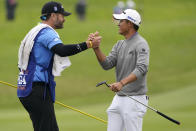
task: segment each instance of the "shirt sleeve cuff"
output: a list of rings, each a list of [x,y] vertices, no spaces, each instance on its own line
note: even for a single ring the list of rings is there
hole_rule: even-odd
[[[108,64],[107,58],[105,61],[99,62],[101,66],[104,70],[106,70],[110,69],[109,66],[110,68],[109,62]]]
[[[137,79],[143,74],[136,68],[132,73],[136,75]]]
[[[105,60],[106,61],[99,62],[101,66],[105,66],[103,67],[107,66],[107,61]]]

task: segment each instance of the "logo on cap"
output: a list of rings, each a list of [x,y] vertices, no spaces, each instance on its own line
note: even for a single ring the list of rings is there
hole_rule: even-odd
[[[59,10],[58,9],[55,5],[54,10],[55,11]]]
[[[128,15],[128,19],[133,20],[131,21],[136,22],[136,20],[129,16]]]

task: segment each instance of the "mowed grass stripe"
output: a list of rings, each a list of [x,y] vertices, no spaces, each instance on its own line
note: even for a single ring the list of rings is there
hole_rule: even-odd
[[[155,95],[150,97],[150,105],[158,109],[162,112],[180,121],[182,124],[178,126],[172,123],[164,118],[149,110],[144,118],[144,131],[150,131],[154,130],[165,131],[165,130],[170,131],[180,131],[178,130],[194,131],[195,125],[194,125],[196,118],[196,105],[194,101],[196,98],[195,94],[196,90],[195,85],[193,85],[182,89],[170,92]],[[63,130],[76,131],[80,130],[81,131],[88,131],[92,130],[95,131],[99,131],[106,130],[106,125],[98,121],[68,109],[60,109],[59,107],[57,111],[56,109],[56,114],[60,129]],[[31,121],[29,120],[28,115],[23,108],[17,108],[19,109],[0,110],[0,124],[1,130],[5,130],[9,131],[13,130],[18,131],[22,129],[30,130],[32,129],[31,125]],[[105,112],[110,103],[103,104],[98,104],[86,106],[82,106],[78,107],[79,109],[89,113],[107,120],[107,116],[106,112]],[[189,113],[186,112],[189,111]]]

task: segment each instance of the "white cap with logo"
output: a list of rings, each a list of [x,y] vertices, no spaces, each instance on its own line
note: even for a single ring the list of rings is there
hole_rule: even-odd
[[[135,24],[135,25],[140,26],[141,22],[141,18],[140,15],[136,10],[132,9],[126,9],[126,10],[122,12],[124,13],[118,14],[113,14],[113,16],[115,19],[120,20],[125,19],[130,21]]]

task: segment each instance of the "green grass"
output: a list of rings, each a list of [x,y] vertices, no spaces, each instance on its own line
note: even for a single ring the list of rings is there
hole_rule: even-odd
[[[148,85],[150,100],[150,104],[160,109],[160,111],[181,121],[183,125],[177,126],[164,119],[149,110],[144,119],[144,131],[152,131],[156,130],[161,131],[194,131],[196,128],[194,124],[196,116],[195,91],[196,84],[195,80],[196,69],[195,52],[196,46],[195,42],[196,26],[195,8],[196,0],[166,0],[162,1],[152,0],[144,1],[140,0],[136,0],[138,7],[143,7],[142,13],[142,24],[139,33],[145,37],[149,43],[151,51],[150,58],[150,66],[148,76]],[[62,76],[56,78],[57,84],[56,92],[57,100],[66,104],[80,109],[100,117],[107,119],[105,111],[109,105],[114,94],[106,88],[96,88],[95,85],[102,80],[108,80],[108,84],[115,81],[115,76],[114,69],[109,71],[105,71],[101,69],[92,50],[88,50],[70,58],[73,65],[63,72]],[[24,0],[20,0],[15,21],[9,22],[5,20],[4,0],[0,0],[0,5],[0,70],[0,80],[16,84],[18,71],[17,66],[17,55],[20,42],[28,31],[30,29],[39,22],[40,10],[42,6],[47,0],[34,0],[28,1]],[[117,33],[118,29],[112,22],[112,11],[113,7],[117,2],[117,0],[88,0],[88,8],[87,19],[84,23],[78,21],[74,12],[74,3],[78,0],[60,0],[63,4],[66,10],[73,12],[73,16],[67,17],[64,25],[64,29],[58,31],[62,39],[65,44],[74,43],[85,41],[89,33],[94,32],[98,30],[103,37],[101,45],[101,48],[105,54],[108,54],[114,44],[120,39],[125,39]],[[29,118],[19,102],[16,95],[16,90],[10,87],[0,84],[0,130],[32,130]],[[90,130],[96,131],[106,130],[106,126],[100,122],[61,107],[57,105],[55,106],[60,129],[72,131],[79,130],[89,131]]]
[[[174,124],[150,110],[149,110],[144,118],[144,122],[143,131],[149,131],[153,130],[166,131],[164,130],[171,131],[195,131],[195,127],[196,113],[195,115],[196,106],[193,100],[195,100],[196,98],[195,94],[196,90],[195,85],[188,87],[175,91],[164,93],[150,97],[150,101],[149,105],[157,109],[161,112],[181,122],[180,126]],[[64,108],[56,104],[55,107],[59,109],[56,110],[56,115],[59,125],[60,130],[64,130],[75,131],[79,130],[82,131],[101,131],[106,130],[106,124],[86,116],[79,113],[66,108]],[[23,129],[28,131],[32,130],[31,122],[27,114],[21,106],[20,108],[5,110],[0,110],[0,124],[1,130],[11,131],[15,130],[15,131]],[[103,104],[97,104],[86,106],[76,107],[83,111],[99,117],[105,120],[107,120],[106,112],[105,111],[110,103],[107,102]]]

